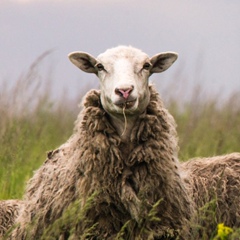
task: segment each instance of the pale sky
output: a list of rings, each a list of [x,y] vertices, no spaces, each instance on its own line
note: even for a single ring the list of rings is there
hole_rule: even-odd
[[[0,81],[7,80],[13,82],[21,75],[40,54],[49,49],[54,49],[52,54],[45,60],[41,69],[43,74],[49,74],[50,68],[55,87],[55,94],[66,90],[75,97],[86,86],[98,86],[98,82],[95,76],[83,73],[71,64],[67,57],[68,53],[74,51],[86,51],[95,56],[109,48],[120,45],[131,45],[141,49],[151,56],[159,52],[174,51],[179,53],[179,60],[167,71],[159,75],[155,75],[151,78],[157,85],[162,95],[168,95],[166,89],[176,88],[183,92],[191,90],[195,85],[200,85],[207,94],[218,93],[225,95],[235,91],[240,91],[240,0],[204,0],[200,1],[182,0],[151,0],[147,1],[141,0],[27,0],[0,0]]]

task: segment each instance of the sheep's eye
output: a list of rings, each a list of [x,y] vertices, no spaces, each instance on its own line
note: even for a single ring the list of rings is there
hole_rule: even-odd
[[[99,62],[96,66],[98,70],[99,71],[100,71],[104,70],[104,66],[100,63]]]
[[[144,63],[143,67],[145,70],[149,70],[151,66],[151,64],[147,62],[145,63]]]

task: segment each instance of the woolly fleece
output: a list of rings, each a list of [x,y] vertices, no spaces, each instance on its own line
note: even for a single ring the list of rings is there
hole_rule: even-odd
[[[108,120],[108,116],[101,105],[99,91],[93,90],[86,95],[83,106],[75,126],[75,131],[70,139],[56,150],[49,153],[46,161],[35,173],[33,177],[29,182],[24,199],[27,204],[22,210],[17,220],[20,225],[13,233],[12,239],[26,239],[28,235],[33,239],[39,239],[45,229],[63,214],[64,210],[73,202],[78,199],[82,200],[83,207],[88,197],[97,191],[98,193],[93,205],[88,212],[89,225],[83,225],[80,221],[76,231],[81,234],[94,223],[98,223],[95,230],[96,239],[112,239],[121,228],[128,220],[133,219],[138,223],[139,217],[144,218],[158,200],[162,200],[157,209],[157,217],[161,218],[159,223],[154,222],[146,227],[155,231],[155,237],[176,237],[180,234],[180,239],[186,239],[188,230],[186,228],[189,224],[192,213],[192,204],[179,173],[179,163],[177,157],[178,147],[174,120],[165,108],[154,88],[150,85],[151,99],[145,112],[140,115],[133,129],[128,143],[124,144]],[[37,222],[27,231],[27,225],[33,221]],[[134,237],[133,231],[130,237]],[[141,234],[144,240],[144,233]]]

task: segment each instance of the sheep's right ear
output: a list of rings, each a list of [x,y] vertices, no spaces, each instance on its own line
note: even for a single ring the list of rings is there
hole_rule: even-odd
[[[97,62],[95,58],[89,54],[84,52],[73,52],[68,55],[68,56],[71,62],[83,71],[89,73],[93,73],[97,74],[97,70],[96,70],[95,66]]]

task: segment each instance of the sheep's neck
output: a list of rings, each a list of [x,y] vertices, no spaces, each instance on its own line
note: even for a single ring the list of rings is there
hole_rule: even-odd
[[[126,116],[127,122],[126,122],[124,117],[122,116],[110,116],[111,122],[114,127],[116,130],[122,141],[123,142],[129,142],[130,135],[133,127],[136,121],[136,117],[130,116],[132,117]]]

